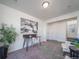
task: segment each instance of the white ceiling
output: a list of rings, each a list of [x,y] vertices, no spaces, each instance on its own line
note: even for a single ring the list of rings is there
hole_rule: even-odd
[[[65,14],[79,10],[79,0],[48,0],[49,2],[50,3],[48,8],[44,9],[41,5],[42,5],[42,1],[45,1],[43,0],[0,0],[0,3],[4,4],[19,10],[31,15],[37,18],[45,20],[55,17]]]

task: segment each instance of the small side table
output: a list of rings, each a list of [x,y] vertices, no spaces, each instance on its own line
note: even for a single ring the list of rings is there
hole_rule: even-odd
[[[79,48],[78,48],[74,46],[71,46],[69,47],[70,51],[70,57],[74,58],[79,59]]]

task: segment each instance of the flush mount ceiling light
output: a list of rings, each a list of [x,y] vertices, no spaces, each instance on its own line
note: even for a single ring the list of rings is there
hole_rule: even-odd
[[[48,1],[44,1],[46,2],[43,2],[42,6],[44,7],[42,8],[47,8],[49,6],[49,2]]]

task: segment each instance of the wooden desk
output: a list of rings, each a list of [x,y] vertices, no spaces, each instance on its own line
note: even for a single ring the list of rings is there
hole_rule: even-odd
[[[39,43],[41,44],[40,36],[37,36],[37,34],[27,34],[23,35],[24,40],[23,47],[23,49],[26,43],[26,49],[28,52],[28,48],[29,46],[28,45],[31,40],[31,42],[32,46],[33,44],[33,39],[32,41],[33,38],[38,39],[39,39]]]

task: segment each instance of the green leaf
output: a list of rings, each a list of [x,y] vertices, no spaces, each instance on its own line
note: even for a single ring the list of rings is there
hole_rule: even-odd
[[[2,24],[2,28],[0,30],[0,35],[2,35],[4,37],[0,37],[1,38],[0,41],[1,42],[2,42],[6,45],[8,45],[15,41],[17,34],[15,30],[16,29],[11,26],[11,27],[6,26]]]

